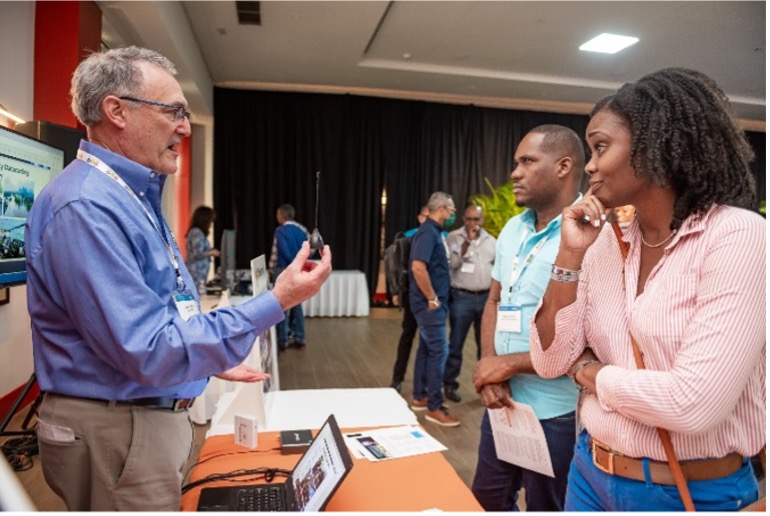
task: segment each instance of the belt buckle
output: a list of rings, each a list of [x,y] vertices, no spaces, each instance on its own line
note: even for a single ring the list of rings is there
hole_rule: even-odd
[[[592,460],[594,465],[601,471],[608,474],[614,475],[614,459],[616,452],[612,451],[606,444],[601,443],[594,439],[592,439]],[[604,451],[608,453],[608,457],[609,461],[607,469],[597,461],[597,454],[596,452],[597,448]]]
[[[189,408],[193,405],[194,398],[188,398],[184,399],[175,399],[172,408],[173,412],[179,412],[185,410]]]

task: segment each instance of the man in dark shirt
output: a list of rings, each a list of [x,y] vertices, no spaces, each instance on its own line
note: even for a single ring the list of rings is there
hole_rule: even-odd
[[[404,286],[403,291],[396,292],[392,297],[393,304],[403,308],[402,332],[399,341],[397,351],[397,357],[393,369],[391,388],[392,387],[400,393],[402,384],[404,379],[413,342],[414,337],[417,331],[417,323],[411,311],[411,306],[409,302],[409,298],[408,277],[406,282],[399,282]],[[429,211],[427,206],[423,206],[417,217],[419,225],[404,232],[400,236],[407,238],[412,238],[421,225],[428,217]]]
[[[419,328],[420,341],[415,360],[412,410],[416,411],[427,410],[426,419],[443,426],[455,427],[460,425],[460,421],[451,415],[443,403],[442,387],[448,348],[446,333],[450,279],[448,260],[448,251],[442,233],[442,226],[451,226],[455,219],[456,208],[451,196],[443,192],[434,192],[428,201],[429,215],[413,237],[410,258],[410,304]]]
[[[303,243],[309,239],[309,234],[306,228],[294,220],[295,216],[295,208],[289,204],[283,204],[277,209],[276,219],[279,224],[275,231],[269,266],[274,281],[293,260],[301,248]],[[277,326],[278,350],[284,350],[288,347],[289,333],[294,337],[293,347],[301,348],[305,346],[304,337],[304,315],[301,303],[285,312],[285,318]]]

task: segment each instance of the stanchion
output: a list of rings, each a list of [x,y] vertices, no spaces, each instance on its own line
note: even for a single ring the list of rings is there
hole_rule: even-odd
[[[34,427],[30,428],[29,426],[33,416],[37,413],[37,409],[42,401],[43,393],[41,392],[31,406],[21,426],[21,430],[15,431],[7,431],[7,427],[26,397],[34,386],[36,382],[36,377],[34,372],[19,395],[15,400],[0,424],[0,437],[13,436],[26,436],[35,435],[35,431]]]

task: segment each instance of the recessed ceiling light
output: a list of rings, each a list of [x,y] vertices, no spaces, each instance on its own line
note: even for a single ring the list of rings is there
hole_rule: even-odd
[[[613,54],[638,42],[640,38],[611,34],[607,33],[603,33],[598,36],[585,43],[579,47],[580,50]]]

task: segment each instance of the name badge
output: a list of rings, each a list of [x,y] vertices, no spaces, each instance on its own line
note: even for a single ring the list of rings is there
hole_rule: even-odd
[[[475,269],[475,264],[471,262],[463,262],[461,266],[461,272],[466,273],[474,273]]]
[[[499,305],[497,316],[496,331],[521,333],[522,323],[522,310],[520,305]]]
[[[185,292],[174,292],[174,302],[181,318],[185,321],[189,320],[192,316],[200,313],[198,304],[192,294]]]

